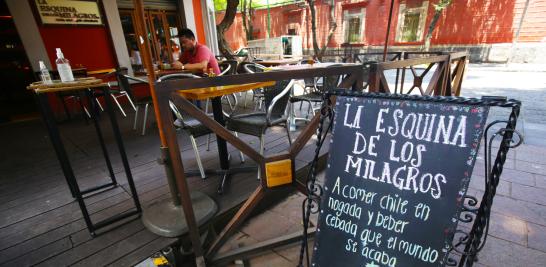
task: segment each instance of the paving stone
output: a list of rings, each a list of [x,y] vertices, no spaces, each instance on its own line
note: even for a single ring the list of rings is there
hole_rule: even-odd
[[[516,158],[518,160],[534,163],[542,164],[546,164],[546,152],[543,151],[539,152],[526,152],[518,151]]]
[[[469,184],[469,188],[471,188],[483,191],[485,190],[485,184],[483,176],[475,175],[473,175]],[[511,183],[506,181],[500,180],[498,185],[497,188],[496,194],[507,196],[510,196],[511,184]]]
[[[293,267],[297,265],[293,262],[291,262],[273,251],[271,251],[271,253],[266,254],[253,258],[249,259],[249,265],[252,267]]]
[[[546,164],[546,148],[539,146],[523,145],[517,148],[516,149],[517,153],[516,154],[516,159],[531,162]]]
[[[479,263],[489,266],[502,267],[517,267],[521,266],[530,267],[543,267],[546,262],[546,253],[537,250],[529,249],[521,245],[491,236],[489,236],[486,244],[478,256]]]
[[[524,161],[516,161],[516,170],[519,170],[533,173],[537,174],[546,175],[546,165],[539,164],[535,163],[532,163]]]
[[[251,219],[240,229],[240,231],[250,236],[255,240],[262,241],[281,236],[287,234],[295,232],[301,228],[301,224],[295,222],[286,217],[270,211],[266,211],[261,215]]]
[[[296,265],[283,257],[271,250],[269,250],[262,255],[251,258],[245,261],[249,264],[243,266],[260,267],[292,267]],[[244,265],[230,264],[226,266],[233,267],[239,267]]]
[[[515,217],[525,221],[534,223],[539,224],[544,224],[546,221],[546,208],[542,205],[537,204],[525,201],[518,200],[501,195],[497,195],[494,200],[492,210],[499,213],[509,216]]]
[[[270,210],[277,213],[281,214],[289,218],[293,221],[297,222],[301,224],[302,222],[302,203],[306,197],[302,194],[298,192],[298,193],[294,194],[290,196],[284,201],[280,203],[271,209]]]
[[[511,169],[503,169],[500,180],[501,179],[502,180],[511,182],[525,185],[534,186],[535,184],[535,179],[534,174],[528,172]]]
[[[528,223],[528,246],[531,248],[539,250],[543,252],[546,252],[546,226],[539,225],[531,223]]]
[[[536,186],[542,188],[546,189],[546,175],[543,175],[535,174],[535,178]]]
[[[543,205],[546,205],[546,197],[545,190],[541,188],[537,188],[532,186],[521,185],[514,183],[512,185],[512,197],[518,199],[526,201]],[[546,207],[543,208],[546,209]]]
[[[298,262],[299,264],[299,259],[301,247],[301,243],[297,243],[290,246],[276,249],[273,249],[276,253],[282,256],[294,264],[293,266],[297,266]],[[308,242],[309,254],[310,252],[310,257],[312,257],[313,251],[313,247],[314,243],[312,242],[315,240],[311,240]]]
[[[509,241],[517,243],[523,246],[527,246],[527,223],[521,219],[501,214],[494,212],[492,212],[490,217],[491,221],[489,232],[490,235]]]

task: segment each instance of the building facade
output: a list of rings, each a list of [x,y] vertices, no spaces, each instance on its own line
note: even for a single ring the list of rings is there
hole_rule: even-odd
[[[85,68],[88,72],[123,67],[129,68],[129,74],[145,75],[135,30],[135,12],[132,0],[5,0],[0,2],[0,75],[7,81],[0,87],[0,123],[15,120],[18,116],[37,112],[32,96],[25,87],[36,80],[36,73],[39,69],[39,61],[43,61],[49,70],[55,70],[56,48],[61,48],[64,55],[70,61],[72,68]],[[207,45],[214,51],[218,51],[213,5],[211,0],[144,0],[145,21],[152,52],[153,62],[157,66],[177,60],[180,53],[180,46],[177,31],[186,26],[194,31],[199,42]],[[54,97],[49,97],[56,113],[61,113],[60,105]]]
[[[513,62],[546,62],[546,0],[453,0],[440,16],[430,42],[432,50],[469,50],[473,61],[506,62],[510,57]],[[349,44],[363,51],[371,51],[380,50],[385,41],[390,4],[390,0],[317,0],[315,6],[317,17],[317,37],[319,45],[323,47],[328,35],[330,10],[334,8],[334,18],[337,26],[333,37],[327,45],[331,48],[343,47]],[[425,38],[432,20],[438,0],[394,0],[393,15],[389,43],[392,50],[422,50],[425,45]],[[291,35],[302,35],[304,48],[312,49],[312,41],[310,11],[305,0],[289,4],[256,10],[253,22],[254,31],[253,35],[257,39],[266,37],[269,11],[271,29],[270,36]],[[233,49],[245,46],[246,40],[242,25],[241,14],[238,14],[234,23],[226,35]],[[218,12],[216,20],[222,19],[224,13]]]

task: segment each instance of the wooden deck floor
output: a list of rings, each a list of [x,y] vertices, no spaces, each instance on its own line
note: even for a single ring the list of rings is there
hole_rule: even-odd
[[[41,121],[36,120],[0,126],[0,182],[0,266],[64,266],[69,265],[92,266],[112,265],[117,266],[127,266],[135,264],[157,251],[173,243],[177,239],[160,237],[146,230],[140,219],[127,220],[115,228],[99,231],[99,237],[91,238],[83,220],[79,207],[70,194],[46,131]],[[145,207],[152,202],[170,197],[163,168],[156,160],[159,156],[159,140],[156,127],[152,117],[145,137],[132,130],[132,114],[127,118],[119,119],[127,153],[141,203]],[[92,124],[86,125],[81,118],[60,125],[62,136],[80,187],[85,188],[108,181],[107,171]],[[108,123],[107,116],[102,116],[101,121],[107,145],[111,151],[111,157],[116,175],[121,186],[92,195],[85,199],[93,221],[97,221],[133,207],[121,164]],[[222,196],[215,193],[219,178],[213,176],[205,180],[197,177],[189,178],[190,189],[204,192],[213,198],[219,206],[219,214],[223,214],[241,204],[257,186],[256,173],[233,176],[227,190]],[[267,134],[266,155],[285,151],[288,146],[285,130],[281,128],[273,128]],[[212,168],[219,166],[216,143],[211,143],[210,151],[206,151],[206,137],[200,137],[198,141],[204,166]],[[197,165],[187,137],[180,133],[179,138],[185,169],[195,169]],[[297,159],[296,168],[301,169],[310,162],[315,148],[313,138]],[[241,137],[257,149],[259,143],[257,138],[250,136]],[[229,145],[232,156],[231,165],[240,164],[237,152]],[[248,157],[246,164],[254,164]]]

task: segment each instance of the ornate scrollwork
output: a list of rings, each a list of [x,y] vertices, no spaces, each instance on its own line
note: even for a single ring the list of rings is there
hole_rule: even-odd
[[[325,94],[323,97],[323,103],[327,103],[322,108],[320,112],[320,121],[317,130],[317,139],[315,153],[313,161],[311,164],[306,183],[307,192],[307,196],[302,204],[302,212],[304,229],[302,242],[300,250],[300,257],[298,266],[303,267],[304,255],[306,258],[307,266],[309,266],[309,254],[307,242],[307,238],[310,214],[317,214],[320,210],[320,200],[323,193],[323,189],[321,185],[316,182],[317,171],[316,166],[319,157],[320,151],[326,136],[332,126],[333,112],[330,99]]]

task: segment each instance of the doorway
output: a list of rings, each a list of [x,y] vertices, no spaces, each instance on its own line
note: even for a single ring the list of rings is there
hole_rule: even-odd
[[[31,92],[25,88],[35,80],[32,68],[29,62],[24,48],[17,31],[11,15],[5,1],[0,1],[0,123],[25,119],[37,116],[35,103]]]

